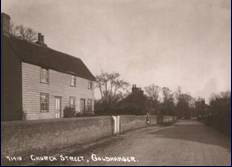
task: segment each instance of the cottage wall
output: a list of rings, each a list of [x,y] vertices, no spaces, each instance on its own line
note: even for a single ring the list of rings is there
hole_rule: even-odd
[[[70,96],[76,97],[75,103],[76,107],[76,111],[80,111],[80,99],[82,98],[86,100],[86,109],[87,107],[87,100],[92,98],[92,112],[94,109],[94,91],[88,88],[89,80],[78,77],[76,77],[76,87],[71,87],[70,84],[71,79],[71,75],[63,73],[49,69],[49,82],[48,84],[40,82],[40,71],[41,67],[39,66],[26,63],[22,62],[22,95],[23,111],[25,114],[25,119],[29,120],[36,119],[43,119],[56,118],[57,113],[55,109],[55,97],[57,96],[61,97],[61,105],[62,111],[61,116],[63,116],[63,110],[65,106],[69,106],[69,100]],[[49,112],[42,113],[40,110],[40,93],[49,93]]]

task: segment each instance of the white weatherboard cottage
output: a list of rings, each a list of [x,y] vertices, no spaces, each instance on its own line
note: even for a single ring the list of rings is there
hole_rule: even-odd
[[[4,108],[2,114],[4,120],[19,120],[23,118],[27,120],[38,119],[60,118],[64,116],[63,111],[66,106],[75,108],[75,111],[79,113],[83,113],[94,114],[94,93],[93,86],[95,79],[93,75],[82,61],[81,59],[69,55],[49,48],[44,42],[44,36],[39,33],[38,36],[38,41],[35,43],[19,39],[10,35],[9,30],[10,18],[7,14],[1,13],[2,20],[3,40],[3,52],[2,52],[4,63],[4,102]]]

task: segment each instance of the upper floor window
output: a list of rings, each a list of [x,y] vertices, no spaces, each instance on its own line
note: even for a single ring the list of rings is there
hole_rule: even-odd
[[[69,101],[70,107],[75,109],[75,97],[72,97],[72,95],[69,99]]]
[[[40,93],[40,111],[43,112],[48,112],[49,110],[49,94],[45,93]]]
[[[90,81],[88,84],[88,89],[93,89],[93,82]]]
[[[40,73],[40,82],[43,83],[48,83],[49,79],[49,75],[48,70],[49,69],[41,68]]]
[[[76,87],[76,78],[73,74],[71,77],[71,79],[70,86],[75,87]]]

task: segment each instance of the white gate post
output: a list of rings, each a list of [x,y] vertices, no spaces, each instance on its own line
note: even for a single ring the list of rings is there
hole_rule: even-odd
[[[120,116],[112,116],[113,120],[113,134],[116,135],[120,133]]]
[[[117,116],[117,132],[120,133],[120,116]]]

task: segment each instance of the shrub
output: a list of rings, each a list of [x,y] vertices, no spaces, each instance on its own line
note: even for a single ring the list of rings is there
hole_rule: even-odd
[[[230,97],[230,93],[227,94],[217,95],[215,96],[217,97],[212,98],[210,102],[210,104],[205,113],[200,117],[207,125],[211,126],[229,136],[230,136],[231,118]]]
[[[75,116],[75,108],[66,106],[64,109],[64,118],[76,117]]]
[[[77,112],[75,115],[76,117],[80,117],[84,115],[85,114],[81,112]]]

